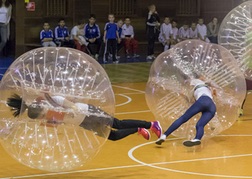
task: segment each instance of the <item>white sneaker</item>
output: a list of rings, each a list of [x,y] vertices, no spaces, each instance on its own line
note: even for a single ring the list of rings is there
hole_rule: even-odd
[[[192,140],[184,141],[183,144],[184,146],[191,147],[196,145],[200,145],[201,143],[202,142],[198,139],[194,139]]]
[[[157,145],[161,145],[166,139],[167,136],[164,134],[162,134],[159,139],[155,142]]]

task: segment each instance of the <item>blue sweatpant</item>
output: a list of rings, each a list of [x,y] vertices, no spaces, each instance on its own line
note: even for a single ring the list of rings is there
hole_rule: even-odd
[[[167,136],[169,135],[184,123],[186,122],[192,117],[198,113],[201,112],[202,114],[196,125],[196,135],[195,139],[200,139],[203,137],[204,133],[204,127],[214,116],[216,111],[216,107],[214,103],[210,97],[206,96],[201,96],[183,115],[175,121],[172,124],[167,130],[164,134]]]

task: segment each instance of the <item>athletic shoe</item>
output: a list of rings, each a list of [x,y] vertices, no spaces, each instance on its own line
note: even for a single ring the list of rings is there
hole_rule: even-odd
[[[157,145],[161,145],[166,139],[167,136],[164,134],[162,134],[160,138],[155,142]]]
[[[119,62],[119,60],[115,60],[117,61],[113,61],[113,63],[118,64]]]
[[[162,128],[159,122],[160,121],[156,121],[152,122],[150,130],[155,133],[158,138],[161,136],[162,132]]]
[[[149,140],[150,138],[150,134],[148,130],[144,128],[139,128],[138,130],[138,134],[142,135],[146,140]]]
[[[184,141],[183,144],[184,146],[191,147],[196,145],[200,145],[201,143],[202,142],[198,139],[194,139],[192,140]]]
[[[129,59],[132,57],[129,55],[127,55],[126,58]]]

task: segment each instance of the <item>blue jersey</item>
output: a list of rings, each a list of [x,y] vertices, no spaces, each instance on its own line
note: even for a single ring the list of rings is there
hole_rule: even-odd
[[[109,39],[117,39],[117,35],[116,34],[118,31],[118,27],[116,23],[109,23],[109,22],[105,24],[105,28],[104,29],[107,33],[106,32],[106,37],[104,38]]]
[[[44,30],[43,29],[40,33],[40,40],[43,40],[45,38],[53,38],[53,31],[49,29],[48,31]]]
[[[62,27],[58,26],[55,28],[55,32],[53,33],[55,33],[55,37],[56,39],[61,38],[69,37],[69,32],[67,27],[66,26]]]
[[[100,30],[98,25],[96,24],[95,24],[92,26],[91,26],[88,24],[86,24],[84,28],[84,35],[87,40],[90,39],[96,38],[100,38],[101,34],[100,36]]]

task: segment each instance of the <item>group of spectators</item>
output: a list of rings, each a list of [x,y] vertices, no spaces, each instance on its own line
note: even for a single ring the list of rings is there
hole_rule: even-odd
[[[115,18],[113,14],[108,14],[108,21],[105,25],[103,38],[99,27],[96,23],[96,18],[94,14],[89,15],[89,22],[86,24],[84,20],[80,20],[77,25],[73,27],[70,32],[66,26],[63,18],[58,21],[58,26],[52,31],[48,22],[44,22],[43,29],[40,33],[40,38],[42,46],[46,47],[51,46],[57,46],[72,47],[87,53],[94,57],[97,60],[101,54],[101,48],[103,43],[104,45],[102,57],[104,62],[107,63],[110,57],[116,64],[118,61],[117,53],[124,45],[127,58],[136,58],[140,56],[137,53],[138,46],[138,42],[134,38],[134,30],[131,24],[131,21],[129,17],[127,17],[123,20],[119,20],[115,24]]]
[[[174,19],[171,21],[169,17],[164,17],[164,21],[161,25],[160,22],[160,18],[156,10],[156,6],[151,4],[148,8],[149,10],[147,18],[147,24],[146,22],[147,27],[148,49],[148,53],[147,60],[151,60],[155,59],[154,52],[154,50],[155,40],[158,33],[158,40],[162,43],[164,47],[164,51],[167,50],[172,47],[177,43],[184,40],[191,39],[198,39],[202,40],[206,42],[217,43],[219,27],[218,20],[217,18],[213,18],[211,22],[206,25],[204,23],[204,19],[199,17],[197,22],[193,22],[189,25],[188,23],[184,23],[180,28],[176,27],[178,22]]]

